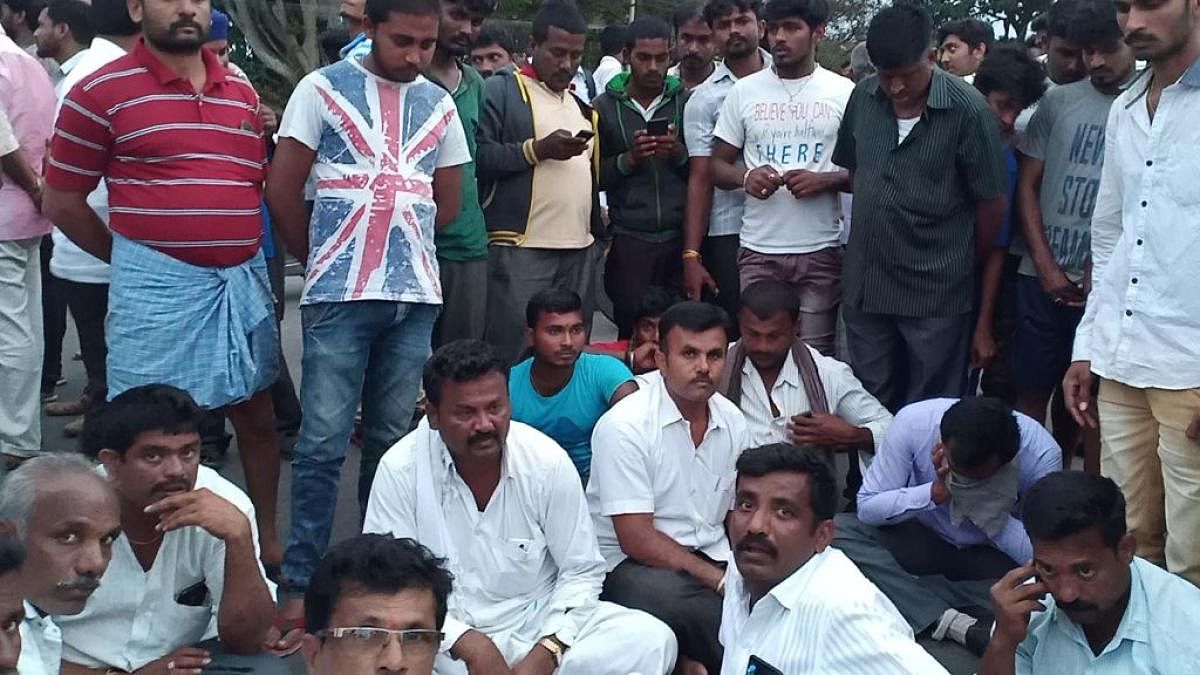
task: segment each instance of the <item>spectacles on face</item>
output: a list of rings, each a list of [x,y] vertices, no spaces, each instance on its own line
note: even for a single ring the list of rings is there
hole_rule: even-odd
[[[365,656],[374,656],[388,648],[394,639],[398,641],[402,652],[417,658],[426,658],[435,654],[445,635],[437,630],[421,629],[392,630],[373,627],[339,627],[316,631],[315,636],[324,640],[336,640],[338,645]]]

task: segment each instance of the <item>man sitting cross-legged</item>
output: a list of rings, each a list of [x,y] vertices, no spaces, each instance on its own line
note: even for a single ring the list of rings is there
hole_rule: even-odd
[[[591,464],[591,435],[596,422],[611,406],[636,390],[637,386],[628,367],[612,356],[582,352],[587,339],[581,299],[572,291],[561,288],[550,288],[534,294],[526,309],[526,337],[533,355],[514,366],[510,374],[509,383],[513,419],[530,425],[549,436],[567,452],[584,483],[588,480]]]
[[[712,675],[720,671],[721,651],[717,636],[725,565],[731,555],[723,524],[731,504],[736,458],[747,445],[746,422],[735,406],[715,391],[722,374],[728,342],[726,314],[716,306],[694,301],[677,304],[660,317],[660,348],[656,357],[660,370],[643,376],[641,387],[602,417],[593,434],[592,478],[587,487],[588,500],[609,572],[603,598],[652,613],[670,625],[679,640],[681,657],[699,663]]]
[[[98,588],[81,614],[57,619],[63,632],[63,674],[106,672],[197,672],[201,668],[247,669],[259,675],[286,671],[279,659],[258,653],[274,613],[274,585],[267,580],[259,560],[254,510],[245,493],[200,463],[199,407],[187,393],[170,385],[155,384],[129,388],[85,418],[81,447],[87,455],[98,458],[120,504],[120,534],[112,544],[112,558]]]
[[[676,642],[668,628],[651,616],[599,601],[604,568],[577,474],[568,456],[553,440],[533,428],[511,420],[506,363],[489,344],[464,339],[441,347],[424,367],[427,419],[384,454],[371,491],[363,530],[414,538],[444,559],[455,580],[437,671],[442,674],[501,675],[508,673],[578,675],[665,675],[675,664]]]
[[[909,405],[898,413],[883,444],[867,472],[858,495],[858,513],[837,515],[834,546],[844,551],[895,604],[918,635],[930,628],[936,641],[948,637],[979,654],[987,644],[988,628],[977,620],[982,612],[961,610],[988,606],[990,584],[1032,556],[1032,549],[1020,518],[1022,497],[1039,478],[1061,468],[1061,451],[1047,430],[1027,416],[1012,411],[999,398],[975,397],[961,399],[933,399]]]

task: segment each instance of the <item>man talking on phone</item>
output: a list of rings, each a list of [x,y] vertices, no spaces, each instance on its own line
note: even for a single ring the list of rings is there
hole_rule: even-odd
[[[689,158],[679,132],[688,95],[679,79],[669,74],[671,27],[659,17],[641,16],[626,29],[625,59],[630,72],[616,75],[594,102],[599,118],[601,161],[601,188],[606,190],[613,237],[606,264],[605,287],[613,305],[619,339],[628,339],[633,333],[636,310],[648,286],[660,286],[678,291],[681,285],[681,231],[684,215]]]

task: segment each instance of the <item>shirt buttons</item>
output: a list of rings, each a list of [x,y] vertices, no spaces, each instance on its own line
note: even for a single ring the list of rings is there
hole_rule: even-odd
[[[1146,201],[1141,201],[1140,205],[1145,208],[1148,204],[1148,202]]]
[[[1126,309],[1125,314],[1127,317],[1131,317],[1133,314],[1132,310],[1127,310]]]
[[[1138,284],[1138,278],[1135,277],[1131,279],[1131,283],[1134,285]]]
[[[1136,245],[1140,246],[1143,245],[1143,240],[1139,238],[1139,239],[1136,240]]]
[[[1146,162],[1146,166],[1149,167],[1153,166],[1153,161],[1151,160],[1147,160]]]

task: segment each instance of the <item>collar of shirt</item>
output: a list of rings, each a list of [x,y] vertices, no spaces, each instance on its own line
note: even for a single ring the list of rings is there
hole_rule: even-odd
[[[798,388],[802,386],[798,370],[795,364],[795,360],[790,350],[785,355],[784,362],[771,391],[785,385]],[[747,382],[749,378],[755,378],[758,383],[763,383],[761,375],[751,360],[747,357],[742,368],[743,382]]]
[[[703,83],[716,82],[727,79],[735,82],[739,79],[728,67],[725,61],[723,59],[715,65],[714,70]],[[773,63],[773,58],[771,53],[759,47],[759,54],[765,67],[770,67]]]
[[[22,648],[18,662],[17,673],[58,673],[60,668],[62,645],[61,632],[50,616],[43,614],[29,602],[24,602],[25,616],[21,628]]]
[[[952,106],[949,94],[947,78],[955,77],[935,67],[932,71],[931,80],[926,100],[926,108],[948,109]],[[886,93],[880,85],[877,75],[871,81],[870,92],[878,98],[887,100]]]
[[[145,67],[164,85],[186,79],[169,67],[150,51],[143,38],[138,41],[132,53],[136,60]],[[220,63],[217,56],[209,50],[201,49],[200,53],[206,70],[206,80],[203,88],[205,92],[218,83],[226,82],[228,73]]]
[[[659,371],[658,376],[652,384],[660,388],[660,403],[659,420],[661,427],[665,428],[670,425],[686,421],[670,394],[665,382]],[[708,410],[708,420],[704,436],[706,437],[715,430],[726,428],[726,424],[713,404],[711,399],[706,403]],[[714,392],[714,396],[719,395]]]
[[[82,49],[66,61],[59,65],[59,71],[64,76],[68,74],[84,59],[88,52],[88,49]]]
[[[439,454],[443,471],[442,476],[442,484],[445,485],[456,473],[455,461],[448,447],[437,431],[430,429],[429,438],[431,443],[436,445],[433,451]],[[510,481],[515,476],[511,464],[511,453],[508,447],[508,439],[505,439],[504,447],[501,452],[501,472],[500,479],[502,483]]]

